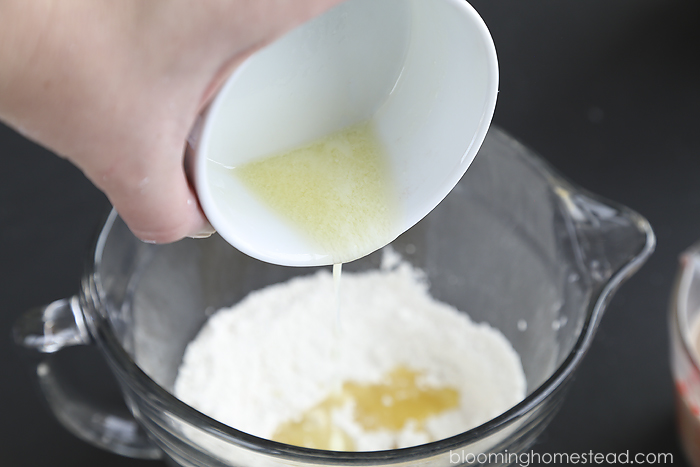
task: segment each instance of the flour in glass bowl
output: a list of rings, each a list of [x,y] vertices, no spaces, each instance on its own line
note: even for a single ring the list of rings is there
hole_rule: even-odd
[[[484,423],[521,401],[525,394],[525,379],[519,357],[505,337],[490,325],[473,323],[466,314],[431,297],[424,276],[390,249],[385,249],[384,266],[378,270],[343,275],[340,288],[341,326],[336,328],[333,277],[326,270],[254,291],[233,307],[217,311],[187,347],[173,393],[189,405],[231,427],[264,438],[321,449],[368,451],[408,447],[452,436]]]

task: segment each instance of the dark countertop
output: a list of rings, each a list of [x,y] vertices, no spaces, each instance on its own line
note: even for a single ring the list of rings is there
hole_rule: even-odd
[[[636,209],[652,223],[658,239],[657,250],[645,266],[619,290],[608,308],[592,347],[576,375],[561,412],[533,447],[540,453],[569,452],[673,453],[675,465],[685,465],[674,432],[673,389],[668,362],[667,305],[680,252],[700,238],[700,4],[693,0],[589,0],[581,3],[556,0],[472,0],[491,30],[500,56],[501,86],[494,122],[545,157],[568,178],[591,191]],[[27,141],[5,127],[0,127],[0,309],[0,464],[10,466],[159,466],[157,462],[131,460],[94,449],[63,430],[47,411],[31,381],[25,359],[13,347],[10,338],[11,322],[24,309],[75,293],[94,232],[109,206],[106,200],[73,166]]]

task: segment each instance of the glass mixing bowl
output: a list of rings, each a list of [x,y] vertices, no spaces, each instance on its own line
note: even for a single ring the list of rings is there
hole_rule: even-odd
[[[509,465],[534,442],[561,404],[567,383],[589,346],[604,309],[616,288],[640,266],[653,250],[655,238],[647,221],[631,210],[577,189],[552,171],[545,162],[500,130],[492,128],[475,162],[457,187],[430,215],[391,244],[405,259],[426,273],[434,297],[468,313],[475,322],[486,322],[502,331],[520,355],[527,381],[527,395],[523,401],[487,423],[455,436],[416,447],[378,452],[337,452],[306,449],[258,438],[217,422],[175,398],[171,392],[184,351],[213,310],[234,304],[255,289],[315,271],[311,268],[288,268],[266,264],[243,255],[217,236],[202,240],[186,240],[168,245],[148,245],[136,239],[115,212],[110,215],[98,239],[79,294],[27,312],[15,326],[15,338],[21,345],[50,353],[67,346],[96,343],[117,381],[132,415],[125,416],[97,410],[71,391],[63,390],[61,366],[52,355],[38,363],[37,376],[55,415],[76,435],[112,451],[136,457],[162,458],[174,465],[190,466],[373,465],[448,465],[458,463],[481,465]],[[350,272],[380,267],[380,252],[344,266]]]

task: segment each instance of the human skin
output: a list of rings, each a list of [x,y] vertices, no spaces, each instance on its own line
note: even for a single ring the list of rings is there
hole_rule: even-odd
[[[93,183],[104,192],[135,235],[147,242],[168,243],[189,236],[206,236],[212,232],[182,167],[186,141],[195,120],[230,73],[248,56],[295,26],[319,14],[342,0],[0,0],[0,120],[78,166]]]

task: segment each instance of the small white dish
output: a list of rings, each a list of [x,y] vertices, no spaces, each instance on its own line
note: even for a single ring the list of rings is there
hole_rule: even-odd
[[[399,216],[389,242],[423,218],[449,193],[469,167],[485,137],[494,112],[498,86],[498,68],[494,44],[483,20],[465,0],[349,0],[288,34],[253,55],[234,72],[206,112],[194,152],[194,183],[203,209],[211,224],[225,240],[246,254],[266,262],[291,266],[321,266],[338,261],[258,200],[226,169],[298,146],[358,122],[371,119],[388,156],[391,174],[396,186]]]

